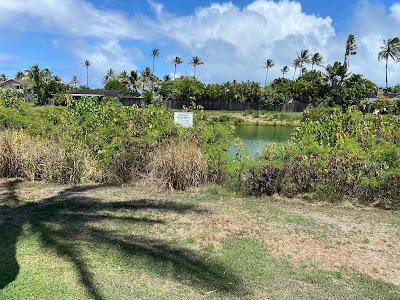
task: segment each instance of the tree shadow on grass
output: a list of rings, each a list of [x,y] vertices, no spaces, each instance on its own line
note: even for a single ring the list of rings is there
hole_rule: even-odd
[[[144,235],[130,235],[103,229],[96,226],[96,222],[109,221],[124,221],[133,224],[149,226],[165,222],[164,221],[131,215],[144,210],[164,211],[182,214],[190,212],[201,214],[206,212],[197,206],[173,202],[164,202],[145,199],[128,201],[108,202],[101,199],[87,197],[84,193],[100,188],[102,186],[87,186],[66,189],[56,195],[34,203],[24,203],[19,200],[16,194],[18,182],[11,181],[1,185],[8,191],[0,196],[0,290],[5,287],[16,279],[20,268],[16,258],[16,246],[18,238],[22,235],[22,229],[25,224],[30,225],[32,232],[38,235],[44,247],[53,250],[59,255],[73,264],[82,284],[93,299],[105,299],[96,285],[94,277],[77,244],[81,241],[96,246],[105,246],[116,250],[133,259],[141,257],[147,259],[157,266],[156,270],[162,275],[168,272],[178,281],[203,290],[217,290],[221,293],[242,295],[245,291],[241,281],[233,272],[215,261],[208,260],[191,250],[175,246],[168,241],[159,239],[154,239]]]

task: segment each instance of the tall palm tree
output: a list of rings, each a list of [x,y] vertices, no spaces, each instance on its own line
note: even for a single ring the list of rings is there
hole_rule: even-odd
[[[378,55],[378,60],[385,60],[386,64],[386,87],[388,90],[388,62],[390,58],[396,61],[400,60],[400,40],[397,36],[396,38],[385,40],[383,42],[383,46],[380,47],[381,50]]]
[[[348,68],[349,66],[349,60],[350,56],[353,56],[357,54],[357,48],[356,39],[354,35],[352,34],[351,33],[348,37],[346,44],[346,47],[344,59],[344,64],[346,64]]]
[[[86,75],[87,83],[86,81],[87,85],[86,83],[87,88],[89,88],[89,68],[92,64],[91,61],[87,60],[85,60],[84,65],[86,69],[86,73],[87,77]]]
[[[159,49],[156,48],[152,50],[152,54],[151,55],[153,58],[153,67],[152,71],[154,75],[155,73],[155,59],[161,56],[161,53]]]
[[[194,78],[196,78],[196,70],[197,66],[204,65],[204,63],[201,59],[200,57],[196,56],[194,57],[193,57],[189,63],[189,65],[192,65],[194,70]]]
[[[296,58],[293,62],[292,64],[294,68],[294,72],[293,79],[294,80],[296,75],[297,69],[299,69],[301,66],[301,62],[299,58]]]
[[[176,77],[177,65],[181,64],[183,63],[183,59],[181,57],[177,56],[174,58],[173,58],[171,62],[174,66],[174,78],[173,78],[175,81]]]
[[[288,73],[290,70],[288,66],[284,66],[281,70],[283,77],[284,79],[287,72]]]
[[[263,68],[265,68],[267,70],[266,73],[265,83],[264,86],[267,86],[269,72],[269,68],[270,70],[275,64],[273,60],[271,59],[267,59],[264,64]]]
[[[77,86],[80,82],[79,78],[75,75],[74,75],[71,80],[70,83],[70,84],[74,85],[75,89]]]
[[[323,64],[323,58],[321,54],[317,52],[317,53],[313,54],[311,58],[312,70],[314,69],[314,66],[322,66]]]
[[[306,65],[311,63],[310,53],[309,50],[305,49],[304,49],[302,50],[301,51],[299,55],[298,53],[298,57],[300,64],[301,76],[304,72],[305,67],[306,69]]]

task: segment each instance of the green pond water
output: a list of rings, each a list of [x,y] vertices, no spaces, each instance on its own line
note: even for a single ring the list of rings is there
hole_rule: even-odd
[[[261,153],[267,144],[272,143],[287,143],[290,138],[291,132],[293,134],[294,128],[282,126],[264,126],[240,124],[236,128],[234,134],[234,138],[239,137],[244,144],[247,148],[251,156],[256,156]],[[238,151],[233,145],[229,150],[234,157]]]

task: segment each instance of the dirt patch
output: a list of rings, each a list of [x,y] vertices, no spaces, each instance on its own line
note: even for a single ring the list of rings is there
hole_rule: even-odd
[[[382,216],[383,212],[372,209],[350,209],[346,210],[336,207],[327,208],[315,207],[311,205],[288,206],[283,211],[307,218],[314,225],[303,228],[299,226],[291,226],[277,222],[269,222],[270,230],[263,235],[263,240],[273,249],[272,254],[277,258],[291,257],[294,261],[311,260],[317,261],[324,268],[329,270],[350,269],[367,274],[374,278],[380,279],[400,286],[400,242],[398,236],[398,228]],[[320,240],[314,236],[322,236]]]

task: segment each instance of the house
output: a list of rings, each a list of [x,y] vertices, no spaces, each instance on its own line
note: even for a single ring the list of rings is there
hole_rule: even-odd
[[[24,97],[28,99],[32,99],[32,95],[31,91],[23,81],[16,79],[7,79],[7,80],[0,82],[0,89],[13,89],[19,91],[24,94]]]
[[[80,100],[83,96],[92,97],[96,97],[100,102],[103,98],[108,97],[113,98],[122,103],[123,105],[128,106],[136,105],[140,106],[144,105],[144,98],[130,94],[122,93],[118,91],[112,90],[97,89],[95,90],[83,89],[81,90],[72,90],[67,92],[66,94],[71,96],[75,100]]]

